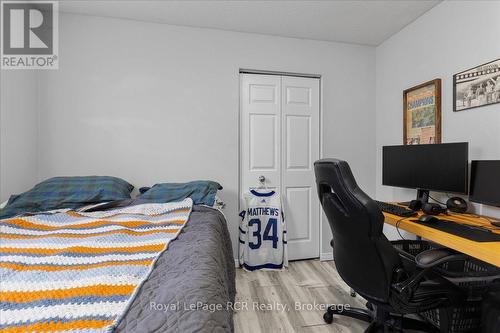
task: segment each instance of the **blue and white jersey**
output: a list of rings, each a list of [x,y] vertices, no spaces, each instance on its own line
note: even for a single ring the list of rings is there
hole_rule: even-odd
[[[239,232],[239,266],[251,271],[259,269],[281,269],[288,266],[286,231],[286,226],[280,198],[279,194],[274,191],[268,191],[264,192],[255,190],[245,193],[245,210],[240,213],[242,219],[240,223]]]

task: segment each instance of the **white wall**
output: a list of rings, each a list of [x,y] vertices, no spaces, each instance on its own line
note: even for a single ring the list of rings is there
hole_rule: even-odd
[[[415,191],[405,190],[382,186],[381,149],[383,145],[402,144],[402,94],[403,90],[429,80],[437,78],[442,78],[442,142],[453,142],[466,141],[470,142],[470,159],[500,159],[500,104],[454,113],[453,108],[452,78],[454,74],[489,61],[500,58],[500,1],[445,1],[437,6],[376,48],[376,90],[377,166],[376,189],[377,199],[390,200],[414,199]],[[475,207],[480,212],[500,216],[500,211],[490,207]],[[389,235],[394,236],[394,230],[388,230]]]
[[[37,147],[38,125],[38,73],[31,70],[1,70],[0,75],[0,203],[8,199],[11,194],[23,192],[31,187],[37,181],[37,165],[38,151]]]
[[[41,108],[39,137],[41,150],[39,162],[40,178],[63,175],[107,174],[122,177],[139,187],[161,182],[197,179],[213,179],[223,184],[222,198],[227,204],[226,212],[236,255],[237,236],[239,68],[322,74],[324,156],[343,158],[350,162],[361,186],[370,194],[375,195],[375,126],[374,92],[375,48],[338,43],[323,42],[165,25],[107,18],[63,14],[60,18],[60,63],[58,71],[44,71],[41,75],[40,96]],[[329,228],[325,223],[323,252],[331,252]]]

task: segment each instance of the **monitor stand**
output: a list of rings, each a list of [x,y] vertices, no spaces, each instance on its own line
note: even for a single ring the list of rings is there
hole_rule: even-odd
[[[425,190],[419,189],[417,191],[417,196],[416,200],[420,201],[422,204],[422,206],[429,201],[429,197],[430,193],[429,190]],[[398,202],[398,204],[404,206],[409,207],[411,202],[412,201],[408,201],[406,202]]]
[[[427,203],[429,202],[430,191],[428,190],[418,189],[417,192],[417,196],[416,200],[420,201],[422,204],[422,206]]]

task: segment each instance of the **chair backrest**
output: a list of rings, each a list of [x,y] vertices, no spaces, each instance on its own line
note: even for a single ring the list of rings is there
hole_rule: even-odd
[[[387,302],[395,270],[402,265],[398,253],[382,232],[384,221],[384,217],[376,203],[358,187],[350,168],[347,162],[335,159],[322,159],[314,163],[318,194],[333,234],[334,259],[339,274],[346,283],[364,297],[381,302]]]

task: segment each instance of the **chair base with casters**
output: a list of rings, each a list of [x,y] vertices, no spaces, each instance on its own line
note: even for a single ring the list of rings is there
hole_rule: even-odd
[[[439,333],[440,331],[431,324],[426,322],[396,314],[394,314],[387,310],[375,308],[369,301],[366,309],[357,308],[339,309],[333,306],[329,307],[323,316],[324,321],[330,325],[333,321],[335,315],[344,316],[363,321],[370,324],[364,332],[366,333],[387,332],[404,332],[407,330],[413,330],[432,333]]]

